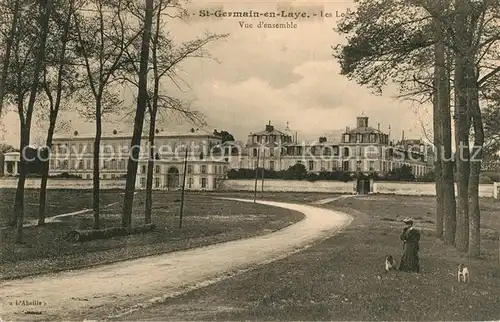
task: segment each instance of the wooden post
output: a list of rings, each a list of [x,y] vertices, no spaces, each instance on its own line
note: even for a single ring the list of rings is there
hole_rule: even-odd
[[[186,176],[187,170],[188,150],[187,145],[186,147],[185,158],[184,162],[183,177],[182,189],[181,194],[181,199],[179,224],[179,228],[182,228],[183,210],[184,203],[185,189]]]
[[[259,162],[260,152],[260,148],[258,151],[257,158],[257,162],[255,170],[255,178],[254,195],[254,204],[256,201],[257,190],[258,176],[258,170]]]
[[[263,197],[264,189],[264,185],[265,171],[264,158],[263,161],[262,173],[261,190],[261,200]]]

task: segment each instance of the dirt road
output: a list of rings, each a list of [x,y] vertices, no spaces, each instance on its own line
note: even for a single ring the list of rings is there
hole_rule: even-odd
[[[305,214],[305,218],[301,221],[271,234],[188,250],[107,265],[93,268],[9,281],[2,283],[0,320],[63,320],[103,319],[122,316],[172,296],[213,283],[260,264],[278,259],[309,246],[313,243],[327,238],[351,222],[352,218],[344,213],[310,206],[267,201],[256,201],[259,203],[299,211]],[[220,198],[244,201],[248,200],[229,198]]]

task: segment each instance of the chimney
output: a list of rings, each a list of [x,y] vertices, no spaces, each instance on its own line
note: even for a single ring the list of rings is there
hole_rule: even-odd
[[[404,141],[404,130],[402,130],[402,141]]]
[[[380,123],[378,123],[378,129],[380,132]]]
[[[266,125],[266,131],[269,132],[273,131],[274,129],[275,128],[271,125],[271,121],[270,120],[268,125]]]

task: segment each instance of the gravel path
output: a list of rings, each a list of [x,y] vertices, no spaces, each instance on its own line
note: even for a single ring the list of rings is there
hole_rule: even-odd
[[[331,236],[350,223],[353,218],[343,213],[311,206],[267,201],[257,201],[258,203],[295,210],[305,214],[305,218],[301,221],[276,232],[266,235],[151,257],[144,258],[92,268],[3,282],[2,284],[0,320],[73,320],[117,318],[170,297],[216,282],[261,264],[282,258]],[[220,198],[250,202],[250,200],[231,198]]]

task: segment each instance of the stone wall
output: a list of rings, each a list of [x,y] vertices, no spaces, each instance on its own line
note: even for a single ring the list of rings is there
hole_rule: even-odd
[[[47,185],[47,189],[92,189],[93,184],[93,180],[79,179],[53,179],[49,178]],[[109,189],[124,189],[125,185],[125,179],[117,179],[113,180],[100,180],[100,189],[104,190]],[[17,186],[17,178],[2,178],[0,181],[0,188],[11,188],[15,189]],[[25,188],[40,188],[41,179],[37,178],[27,178]]]
[[[355,193],[355,182],[323,181],[310,182],[305,180],[301,181],[297,180],[284,180],[270,179],[264,181],[264,191],[283,192],[317,192],[350,194]],[[401,182],[386,182],[380,181],[374,183],[373,189],[373,193],[386,194],[409,195],[435,195],[435,187],[434,183]],[[92,180],[80,179],[48,179],[48,189],[92,189]],[[222,182],[218,190],[221,191],[254,191],[255,184],[255,180],[251,179],[242,179],[240,180],[226,180]],[[500,198],[500,182],[492,184],[481,184],[479,190],[480,197],[489,197]],[[100,185],[101,189],[123,189],[125,186],[125,179],[116,179],[114,180],[101,180]],[[0,188],[11,188],[15,189],[17,185],[17,179],[13,178],[4,178],[0,180]],[[26,188],[39,188],[41,180],[37,178],[30,178],[26,180]],[[259,192],[261,189],[261,179],[256,185]]]
[[[346,183],[338,181],[319,181],[313,182],[297,180],[288,180],[271,179],[267,180],[264,180],[264,191],[285,192],[322,192],[349,193],[354,193],[355,189],[355,182],[348,182]],[[255,185],[255,179],[241,179],[239,180],[225,180],[219,187],[218,191],[254,191]],[[259,192],[261,189],[261,180],[258,180],[257,187]]]
[[[314,192],[351,193],[355,193],[355,182],[323,181],[318,181],[314,182],[294,180],[279,180],[271,179],[269,180],[264,180],[264,190],[278,192]],[[380,181],[374,183],[373,189],[373,193],[386,194],[409,195],[435,195],[435,183],[405,182],[388,182]],[[253,191],[255,186],[255,181],[252,179],[243,179],[239,180],[225,180],[218,190],[231,191]],[[481,184],[479,190],[480,197],[494,197],[494,193],[495,189],[493,184]],[[257,186],[259,192],[261,188],[261,181],[259,180]],[[496,183],[498,189],[500,189],[499,183]]]

